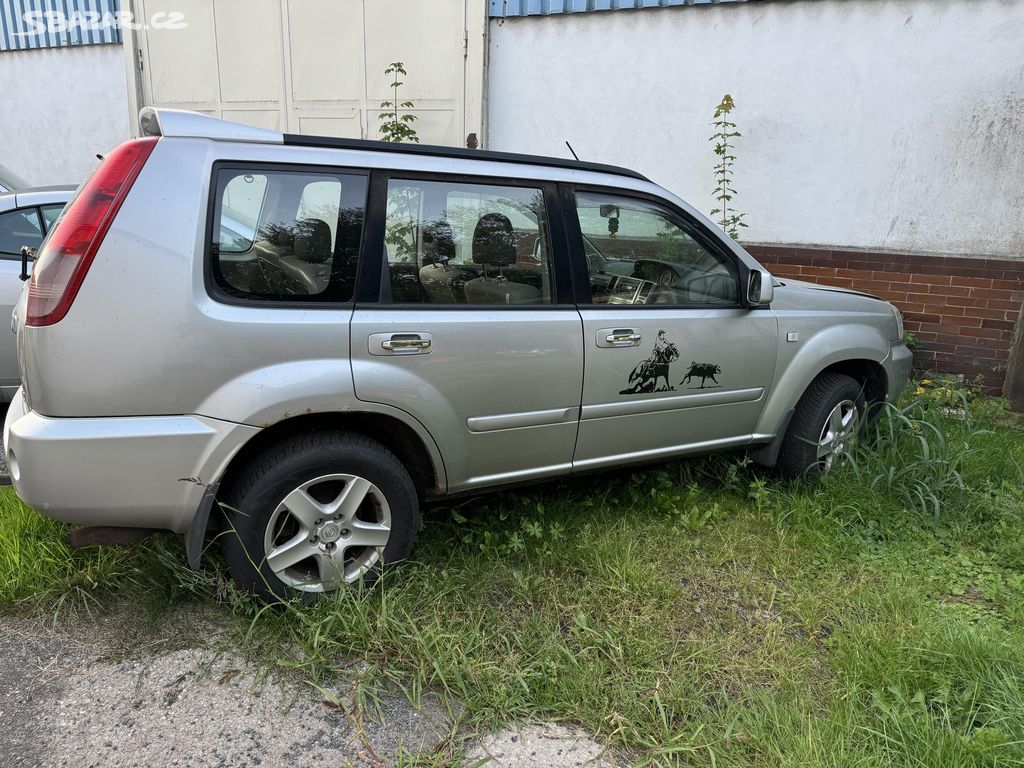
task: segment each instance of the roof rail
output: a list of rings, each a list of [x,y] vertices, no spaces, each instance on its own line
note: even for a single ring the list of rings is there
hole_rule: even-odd
[[[504,162],[605,173],[649,181],[647,177],[635,171],[617,166],[562,158],[487,150],[409,143],[396,143],[372,140],[310,136],[297,134],[284,134],[283,138],[286,145],[423,155],[495,162]]]
[[[281,144],[297,146],[420,155],[542,166],[611,174],[648,181],[647,177],[633,170],[611,165],[561,158],[486,150],[408,143],[395,143],[371,140],[310,136],[295,134],[287,134],[228,121],[200,113],[182,110],[146,107],[139,112],[142,135],[149,136],[208,138],[215,140]]]
[[[192,111],[146,107],[140,110],[140,128],[143,136],[190,137],[229,141],[282,144],[283,140],[281,133],[229,121]]]

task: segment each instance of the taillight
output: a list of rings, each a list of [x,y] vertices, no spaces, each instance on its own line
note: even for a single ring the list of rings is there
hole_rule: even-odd
[[[29,287],[25,323],[29,326],[44,326],[53,324],[65,317],[110,226],[126,196],[156,144],[158,138],[146,138],[126,142],[109,153],[69,206],[39,252],[35,262]]]

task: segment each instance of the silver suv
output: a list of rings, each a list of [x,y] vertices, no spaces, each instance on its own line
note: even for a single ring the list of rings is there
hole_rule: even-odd
[[[422,500],[719,449],[749,447],[756,459],[789,475],[823,472],[850,446],[873,405],[894,397],[906,383],[911,364],[898,313],[889,303],[849,291],[776,280],[691,206],[631,170],[553,158],[280,134],[185,112],[145,109],[144,136],[112,151],[70,204],[41,249],[28,290],[14,313],[23,386],[6,418],[5,439],[14,487],[25,502],[62,521],[108,527],[166,529],[185,534],[190,565],[197,566],[208,531],[223,525],[230,573],[242,585],[266,597],[315,594],[376,575],[411,552]]]

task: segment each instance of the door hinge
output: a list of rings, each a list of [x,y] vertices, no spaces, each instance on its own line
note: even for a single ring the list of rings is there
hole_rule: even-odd
[[[464,51],[464,58],[468,58],[469,34],[468,29],[464,29],[463,47]]]
[[[136,54],[137,52],[137,58],[138,68],[140,72],[144,70],[144,60],[143,53],[141,49],[137,49]]]

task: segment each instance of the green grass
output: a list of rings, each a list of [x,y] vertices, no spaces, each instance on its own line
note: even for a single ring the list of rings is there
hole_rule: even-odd
[[[910,403],[883,418],[871,449],[817,486],[774,480],[735,457],[718,457],[603,475],[428,510],[413,561],[385,575],[380,584],[307,606],[266,608],[232,590],[214,560],[201,574],[187,572],[180,541],[165,535],[133,547],[70,551],[63,543],[63,527],[22,506],[8,490],[0,494],[0,611],[42,611],[61,620],[83,610],[102,611],[129,598],[153,612],[215,604],[235,628],[238,645],[257,658],[318,684],[355,658],[370,661],[356,689],[356,702],[370,710],[381,686],[399,684],[413,701],[428,691],[454,702],[465,730],[530,719],[576,722],[635,761],[656,765],[773,766],[1024,765],[1024,431],[1007,425],[990,400],[969,403],[970,423],[933,403]],[[446,764],[456,746],[402,764]]]

